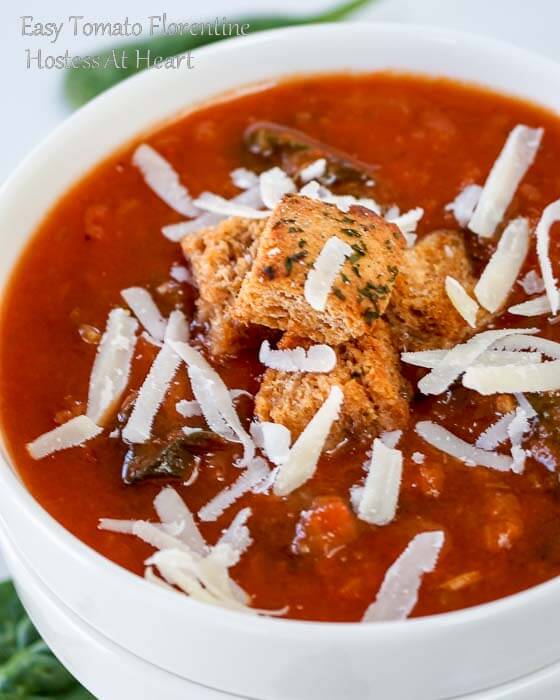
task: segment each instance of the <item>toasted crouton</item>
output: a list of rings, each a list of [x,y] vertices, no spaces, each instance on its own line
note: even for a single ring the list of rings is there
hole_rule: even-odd
[[[252,265],[257,243],[264,226],[264,222],[237,218],[231,218],[221,222],[214,227],[205,228],[183,239],[182,246],[185,255],[190,262],[199,292],[197,303],[197,320],[208,328],[207,340],[212,355],[233,354],[250,340],[247,325],[232,317],[232,306],[241,286],[243,279]]]
[[[418,244],[405,252],[403,263],[392,294],[386,317],[391,326],[396,344],[399,350],[416,351],[425,349],[450,347],[466,338],[472,331],[448,298],[445,288],[445,280],[448,275],[460,282],[468,293],[472,296],[475,280],[462,232],[441,230],[432,232],[420,240]]]
[[[300,434],[327,397],[332,386],[337,384],[343,390],[344,398],[340,416],[331,429],[327,447],[332,448],[347,436],[373,437],[385,430],[399,429],[406,426],[409,416],[409,388],[400,373],[398,356],[393,346],[389,329],[385,321],[379,320],[372,325],[369,333],[336,347],[337,364],[334,370],[327,374],[313,373],[293,373],[267,369],[256,397],[255,413],[261,421],[270,421],[282,424],[289,428],[294,439]],[[285,334],[279,344],[279,348],[284,349],[300,346],[308,348],[311,342],[296,336]]]
[[[355,206],[351,207],[348,213],[344,213],[335,206],[298,195],[286,195],[269,218],[260,239],[255,263],[244,281],[235,306],[235,316],[245,323],[256,323],[284,330],[291,334],[323,342],[338,344],[366,333],[374,322],[385,310],[401,263],[404,246],[404,239],[399,229],[366,208]],[[354,253],[345,261],[338,279],[329,294],[325,311],[315,311],[304,297],[304,285],[310,269],[327,241],[334,235],[351,246]]]

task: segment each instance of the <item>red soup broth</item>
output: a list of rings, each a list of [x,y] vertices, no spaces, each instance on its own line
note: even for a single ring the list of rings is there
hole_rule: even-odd
[[[495,397],[483,397],[458,387],[436,398],[414,397],[410,426],[398,443],[404,454],[404,473],[397,516],[388,526],[376,527],[356,519],[349,502],[349,488],[363,479],[368,444],[357,439],[321,459],[315,476],[287,497],[245,495],[214,522],[200,524],[204,536],[212,544],[241,507],[251,506],[250,528],[254,541],[232,573],[252,596],[252,605],[273,610],[289,605],[288,617],[318,620],[358,621],[374,598],[387,570],[416,533],[437,529],[445,532],[445,544],[435,572],[425,576],[414,616],[454,610],[500,598],[555,577],[560,573],[560,507],[556,457],[543,427],[532,439],[533,453],[523,475],[470,467],[429,447],[412,430],[417,420],[433,419],[470,442],[498,416]],[[152,548],[135,538],[98,530],[99,517],[155,519],[153,500],[166,481],[149,481],[126,486],[120,477],[126,446],[106,432],[85,446],[33,461],[24,445],[85,408],[89,378],[99,336],[110,309],[123,304],[119,291],[132,285],[148,288],[165,315],[179,304],[192,319],[197,289],[169,280],[173,263],[185,264],[180,247],[161,236],[161,227],[182,219],[151,192],[131,162],[134,142],[99,165],[60,200],[37,230],[15,270],[3,302],[0,333],[0,417],[8,450],[29,491],[49,513],[85,543],[119,564],[141,575]],[[532,105],[459,83],[391,74],[321,76],[285,82],[197,109],[144,139],[172,163],[193,195],[208,190],[230,198],[237,193],[229,174],[235,168],[263,169],[264,163],[246,150],[242,134],[251,123],[264,119],[292,127],[375,166],[384,185],[378,194],[381,203],[425,208],[418,234],[458,226],[445,207],[468,182],[483,183],[510,130],[518,123],[544,127],[545,133],[537,158],[519,188],[507,216],[526,215],[534,226],[544,207],[560,195],[560,123],[555,116]],[[203,458],[198,479],[190,486],[170,480],[194,513],[240,474],[233,463],[240,450],[234,445]],[[256,394],[263,369],[253,349],[215,365],[228,385]],[[138,389],[158,349],[140,339],[129,390]],[[183,367],[157,422],[170,421],[177,398],[192,398]],[[525,326],[540,324],[544,337],[560,340],[558,328],[541,316]],[[243,397],[237,406],[246,425],[252,416],[252,401]],[[505,315],[495,325],[520,325],[519,318]],[[511,304],[525,299],[521,287],[511,295]],[[533,250],[522,273],[537,266]],[[420,465],[410,457],[416,450],[426,456]],[[184,423],[204,425],[197,417]],[[391,201],[383,201],[383,191],[390,192]]]

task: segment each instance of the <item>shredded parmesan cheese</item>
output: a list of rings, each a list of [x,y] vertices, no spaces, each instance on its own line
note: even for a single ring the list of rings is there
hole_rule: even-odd
[[[402,467],[403,459],[401,451],[387,446],[379,439],[375,439],[373,443],[372,454],[365,485],[360,495],[357,512],[359,518],[369,523],[380,526],[385,525],[392,521],[396,514],[398,500],[402,476]]]
[[[476,441],[475,446],[490,452],[508,439],[508,429],[515,416],[515,411],[511,411],[503,416],[497,421],[489,426],[486,430],[482,432]]]
[[[121,291],[121,296],[146,330],[156,341],[163,341],[167,324],[165,320],[161,315],[152,297],[148,291],[139,287],[132,287]]]
[[[166,225],[162,227],[161,231],[164,237],[173,242],[179,242],[188,235],[192,234],[201,229],[207,227],[212,226],[220,221],[223,217],[209,212],[205,212],[196,218],[189,221],[183,221],[178,223]]]
[[[523,279],[518,282],[522,287],[526,294],[531,295],[543,292],[545,289],[544,282],[541,277],[537,274],[535,270],[530,270],[523,278]]]
[[[122,433],[123,439],[131,443],[144,443],[150,439],[153,422],[180,364],[180,359],[169,345],[164,345],[156,357],[145,380],[142,385],[136,399],[132,413]]]
[[[175,407],[178,413],[182,416],[186,418],[203,415],[199,402],[195,400],[180,400]],[[234,401],[241,396],[246,396],[252,399],[253,397],[250,393],[244,390],[237,389],[233,389],[229,391],[232,401]]]
[[[529,244],[529,229],[527,219],[517,218],[509,223],[501,237],[496,250],[490,259],[479,280],[474,290],[475,295],[481,305],[486,309],[492,312],[497,311],[505,302],[510,291],[513,286],[527,255]]]
[[[458,224],[463,228],[467,227],[477,205],[482,191],[482,186],[475,184],[470,184],[465,187],[457,196],[453,201],[445,206],[445,211],[450,211],[454,216]]]
[[[280,465],[288,459],[291,442],[291,433],[289,429],[283,425],[271,422],[252,422],[250,430],[251,434],[257,446],[262,449],[267,458],[276,465]]]
[[[286,194],[295,192],[296,188],[292,179],[281,169],[277,167],[274,167],[261,174],[259,179],[260,185],[260,192],[261,198],[265,206],[269,209],[273,210],[283,197]]]
[[[101,434],[102,428],[95,424],[91,419],[83,415],[74,418],[37,438],[26,446],[31,457],[37,461],[55,452],[83,445],[87,441],[96,437]]]
[[[556,200],[545,208],[535,230],[537,254],[545,289],[553,316],[558,312],[560,298],[556,283],[549,254],[550,238],[550,229],[555,222],[560,221],[560,200]]]
[[[132,162],[141,172],[147,185],[171,208],[185,216],[197,216],[198,210],[194,205],[186,187],[181,184],[178,174],[166,159],[162,157],[159,153],[147,144],[142,144],[135,151],[132,158]]]
[[[189,270],[185,267],[177,264],[173,264],[170,270],[170,277],[175,281],[181,283],[187,283],[191,284],[193,282],[191,274]]]
[[[195,400],[182,400],[177,403],[175,407],[178,413],[185,418],[188,418],[196,416],[202,416],[202,411],[199,402]]]
[[[320,158],[313,162],[308,165],[299,172],[299,177],[301,181],[305,184],[312,180],[315,180],[322,177],[325,174],[327,166],[327,162],[325,158]]]
[[[336,353],[330,346],[321,344],[311,346],[307,351],[302,347],[297,347],[292,349],[276,350],[271,349],[269,341],[265,339],[261,346],[259,354],[259,359],[261,363],[270,368],[286,372],[304,372],[327,373],[332,371],[336,365]]]
[[[304,295],[306,300],[315,311],[324,311],[335,279],[339,273],[345,261],[352,253],[351,247],[336,236],[332,236],[325,244],[314,263],[313,267],[308,273],[304,288]]]
[[[254,442],[242,426],[234,406],[230,392],[219,375],[208,363],[199,351],[186,343],[180,342],[172,342],[171,345],[175,351],[188,366],[188,372],[194,395],[210,428],[228,440],[236,439],[244,446],[244,456],[241,464],[248,465],[253,459],[255,451]]]
[[[202,556],[208,552],[208,546],[195,522],[193,515],[177,492],[172,488],[168,486],[163,488],[156,497],[154,501],[154,507],[158,516],[163,524],[171,525],[177,523],[182,524],[181,532],[178,536],[181,541],[185,544],[193,551]]]
[[[278,496],[287,495],[307,481],[315,471],[318,460],[333,424],[338,417],[344,396],[340,387],[335,385],[331,389],[328,397],[304,429],[291,448],[287,459],[279,468],[273,488],[274,494]]]
[[[507,430],[511,443],[511,451],[513,462],[512,472],[520,474],[524,471],[526,454],[521,445],[524,438],[530,429],[528,418],[523,408],[518,407],[515,412],[512,420],[509,425]]]
[[[502,219],[521,181],[534,160],[543,135],[543,128],[533,129],[523,125],[518,125],[511,131],[501,152],[493,165],[482,190],[478,203],[469,223],[469,228],[475,233],[482,237],[491,237]]]
[[[403,432],[402,430],[395,430],[391,431],[385,431],[381,433],[379,437],[386,447],[395,448],[400,440],[402,436]]]
[[[246,190],[259,185],[259,176],[254,172],[242,167],[240,167],[233,170],[230,174],[233,184],[240,189]]]
[[[271,212],[260,210],[248,205],[240,203],[234,200],[227,200],[222,197],[209,192],[204,192],[194,201],[196,206],[200,209],[220,215],[224,217],[236,216],[251,219],[263,219],[268,217]]]
[[[479,307],[475,300],[473,300],[461,284],[451,276],[447,276],[445,282],[446,293],[454,307],[461,316],[468,324],[471,328],[476,328],[476,320]]]
[[[411,234],[416,231],[418,223],[423,216],[424,212],[423,208],[417,207],[399,216],[387,219],[389,222],[397,225],[403,234],[404,235]]]
[[[523,393],[516,393],[514,394],[519,406],[523,409],[528,419],[535,418],[538,414]]]
[[[463,385],[468,388],[474,390],[483,395],[489,395],[499,393],[509,393],[555,391],[560,389],[560,360],[556,360],[539,364],[522,366],[504,366],[498,373],[492,368],[482,366],[472,367],[467,370],[463,377]]]
[[[514,315],[519,315],[527,317],[543,315],[551,312],[550,302],[547,295],[543,295],[522,303],[509,307],[508,312]]]
[[[509,351],[526,351],[524,350],[536,351],[555,359],[560,359],[560,343],[555,342],[545,338],[522,335],[523,331],[519,329],[520,335],[513,335],[497,342],[493,345],[497,349]]]
[[[167,486],[156,498],[154,505],[162,521],[158,524],[142,521],[123,521],[101,518],[98,528],[138,537],[158,550],[145,563],[147,567],[145,574],[146,579],[170,590],[179,590],[199,601],[255,614],[284,615],[286,610],[266,611],[248,607],[251,598],[230,576],[229,569],[238,563],[241,556],[252,541],[246,522],[251,513],[250,508],[240,511],[217,543],[210,548],[203,539],[187,507],[173,490]],[[189,524],[180,528],[179,534],[174,534],[178,522]],[[155,574],[153,566],[157,567],[163,579]]]
[[[510,350],[489,350],[481,353],[475,364],[485,365],[500,366],[512,364],[532,364],[542,362],[542,354],[539,352],[531,351],[525,352]],[[406,363],[416,366],[432,369],[438,366],[449,351],[444,349],[442,350],[429,350],[413,352],[405,352],[401,353],[401,360]]]
[[[188,340],[190,335],[190,329],[185,316],[180,310],[173,310],[170,315],[167,323],[164,335],[164,339],[166,343],[170,343],[174,341],[182,342]]]
[[[118,308],[111,311],[108,318],[106,329],[99,346],[90,377],[87,412],[87,416],[97,424],[103,425],[121,397],[129,381],[132,360],[137,340],[136,335],[138,328],[138,323],[123,309]]]
[[[230,214],[220,214],[207,211],[203,213],[194,220],[169,225],[162,227],[162,234],[169,240],[173,242],[179,242],[186,236],[206,227],[213,226],[228,216]],[[262,201],[260,197],[259,186],[254,186],[227,201],[233,204],[237,204],[257,209],[262,207]]]
[[[366,611],[363,617],[362,622],[371,622],[406,619],[410,614],[416,605],[423,575],[432,572],[435,568],[445,539],[443,531],[434,531],[419,534],[414,537],[405,550],[387,571],[375,601]]]
[[[481,449],[461,439],[443,427],[431,421],[421,421],[415,425],[415,430],[428,444],[461,461],[468,466],[484,466],[501,471],[509,471],[512,467],[512,461],[510,457]]]
[[[121,534],[133,534],[133,530],[136,520],[126,520],[107,518],[100,518],[98,525],[98,529],[105,531]]]
[[[378,214],[382,213],[380,205],[371,198],[357,198],[351,195],[335,195],[327,188],[321,185],[316,180],[312,180],[299,190],[300,195],[335,205],[341,211],[345,213],[349,211],[350,207],[355,205],[364,207]]]
[[[417,387],[425,394],[441,394],[469,367],[477,361],[481,354],[498,341],[503,339],[510,335],[514,335],[522,333],[536,333],[539,329],[505,329],[485,331],[474,336],[465,344],[458,345],[448,351],[444,358],[433,370],[420,380]]]
[[[249,530],[246,523],[249,518],[252,514],[251,508],[247,507],[238,512],[228,527],[223,533],[218,542],[218,545],[222,544],[226,544],[230,546],[236,551],[239,556],[243,555],[247,550],[253,541]]]
[[[269,475],[270,470],[265,461],[258,457],[249,464],[247,468],[238,478],[234,483],[221,491],[198,512],[198,516],[201,521],[212,521],[217,520],[223,512],[237,500],[246,493],[250,491]]]
[[[213,548],[207,557],[201,560],[194,558],[192,553],[170,549],[165,549],[156,553],[146,561],[146,565],[157,567],[167,583],[178,588],[191,597],[199,601],[232,609],[257,614],[265,612],[247,607],[249,602],[249,597],[230,577],[227,570],[232,564],[235,554],[231,547],[224,545]],[[231,558],[223,560],[224,553]]]

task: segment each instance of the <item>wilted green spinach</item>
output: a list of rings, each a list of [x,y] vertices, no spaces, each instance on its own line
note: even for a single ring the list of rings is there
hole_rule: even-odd
[[[52,698],[63,700],[95,700],[93,696],[78,683],[53,654],[41,638],[25,612],[11,581],[0,582],[0,700],[46,700]]]

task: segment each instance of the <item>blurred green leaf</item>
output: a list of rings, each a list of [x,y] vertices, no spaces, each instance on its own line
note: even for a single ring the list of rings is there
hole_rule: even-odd
[[[62,700],[93,700],[93,696],[78,683],[52,653],[40,637],[21,604],[11,581],[5,581],[0,584],[0,700],[44,700],[55,698]]]
[[[201,35],[162,35],[139,41],[120,43],[100,53],[100,67],[90,67],[83,65],[68,69],[65,78],[64,93],[71,106],[79,107],[115,84],[149,66],[137,66],[137,50],[144,57],[149,49],[151,58],[160,57],[165,59],[229,37],[205,34]],[[353,12],[369,4],[375,0],[349,0],[325,12],[303,17],[278,16],[236,18],[227,19],[230,24],[249,25],[249,33],[284,27],[336,21],[343,19]]]

